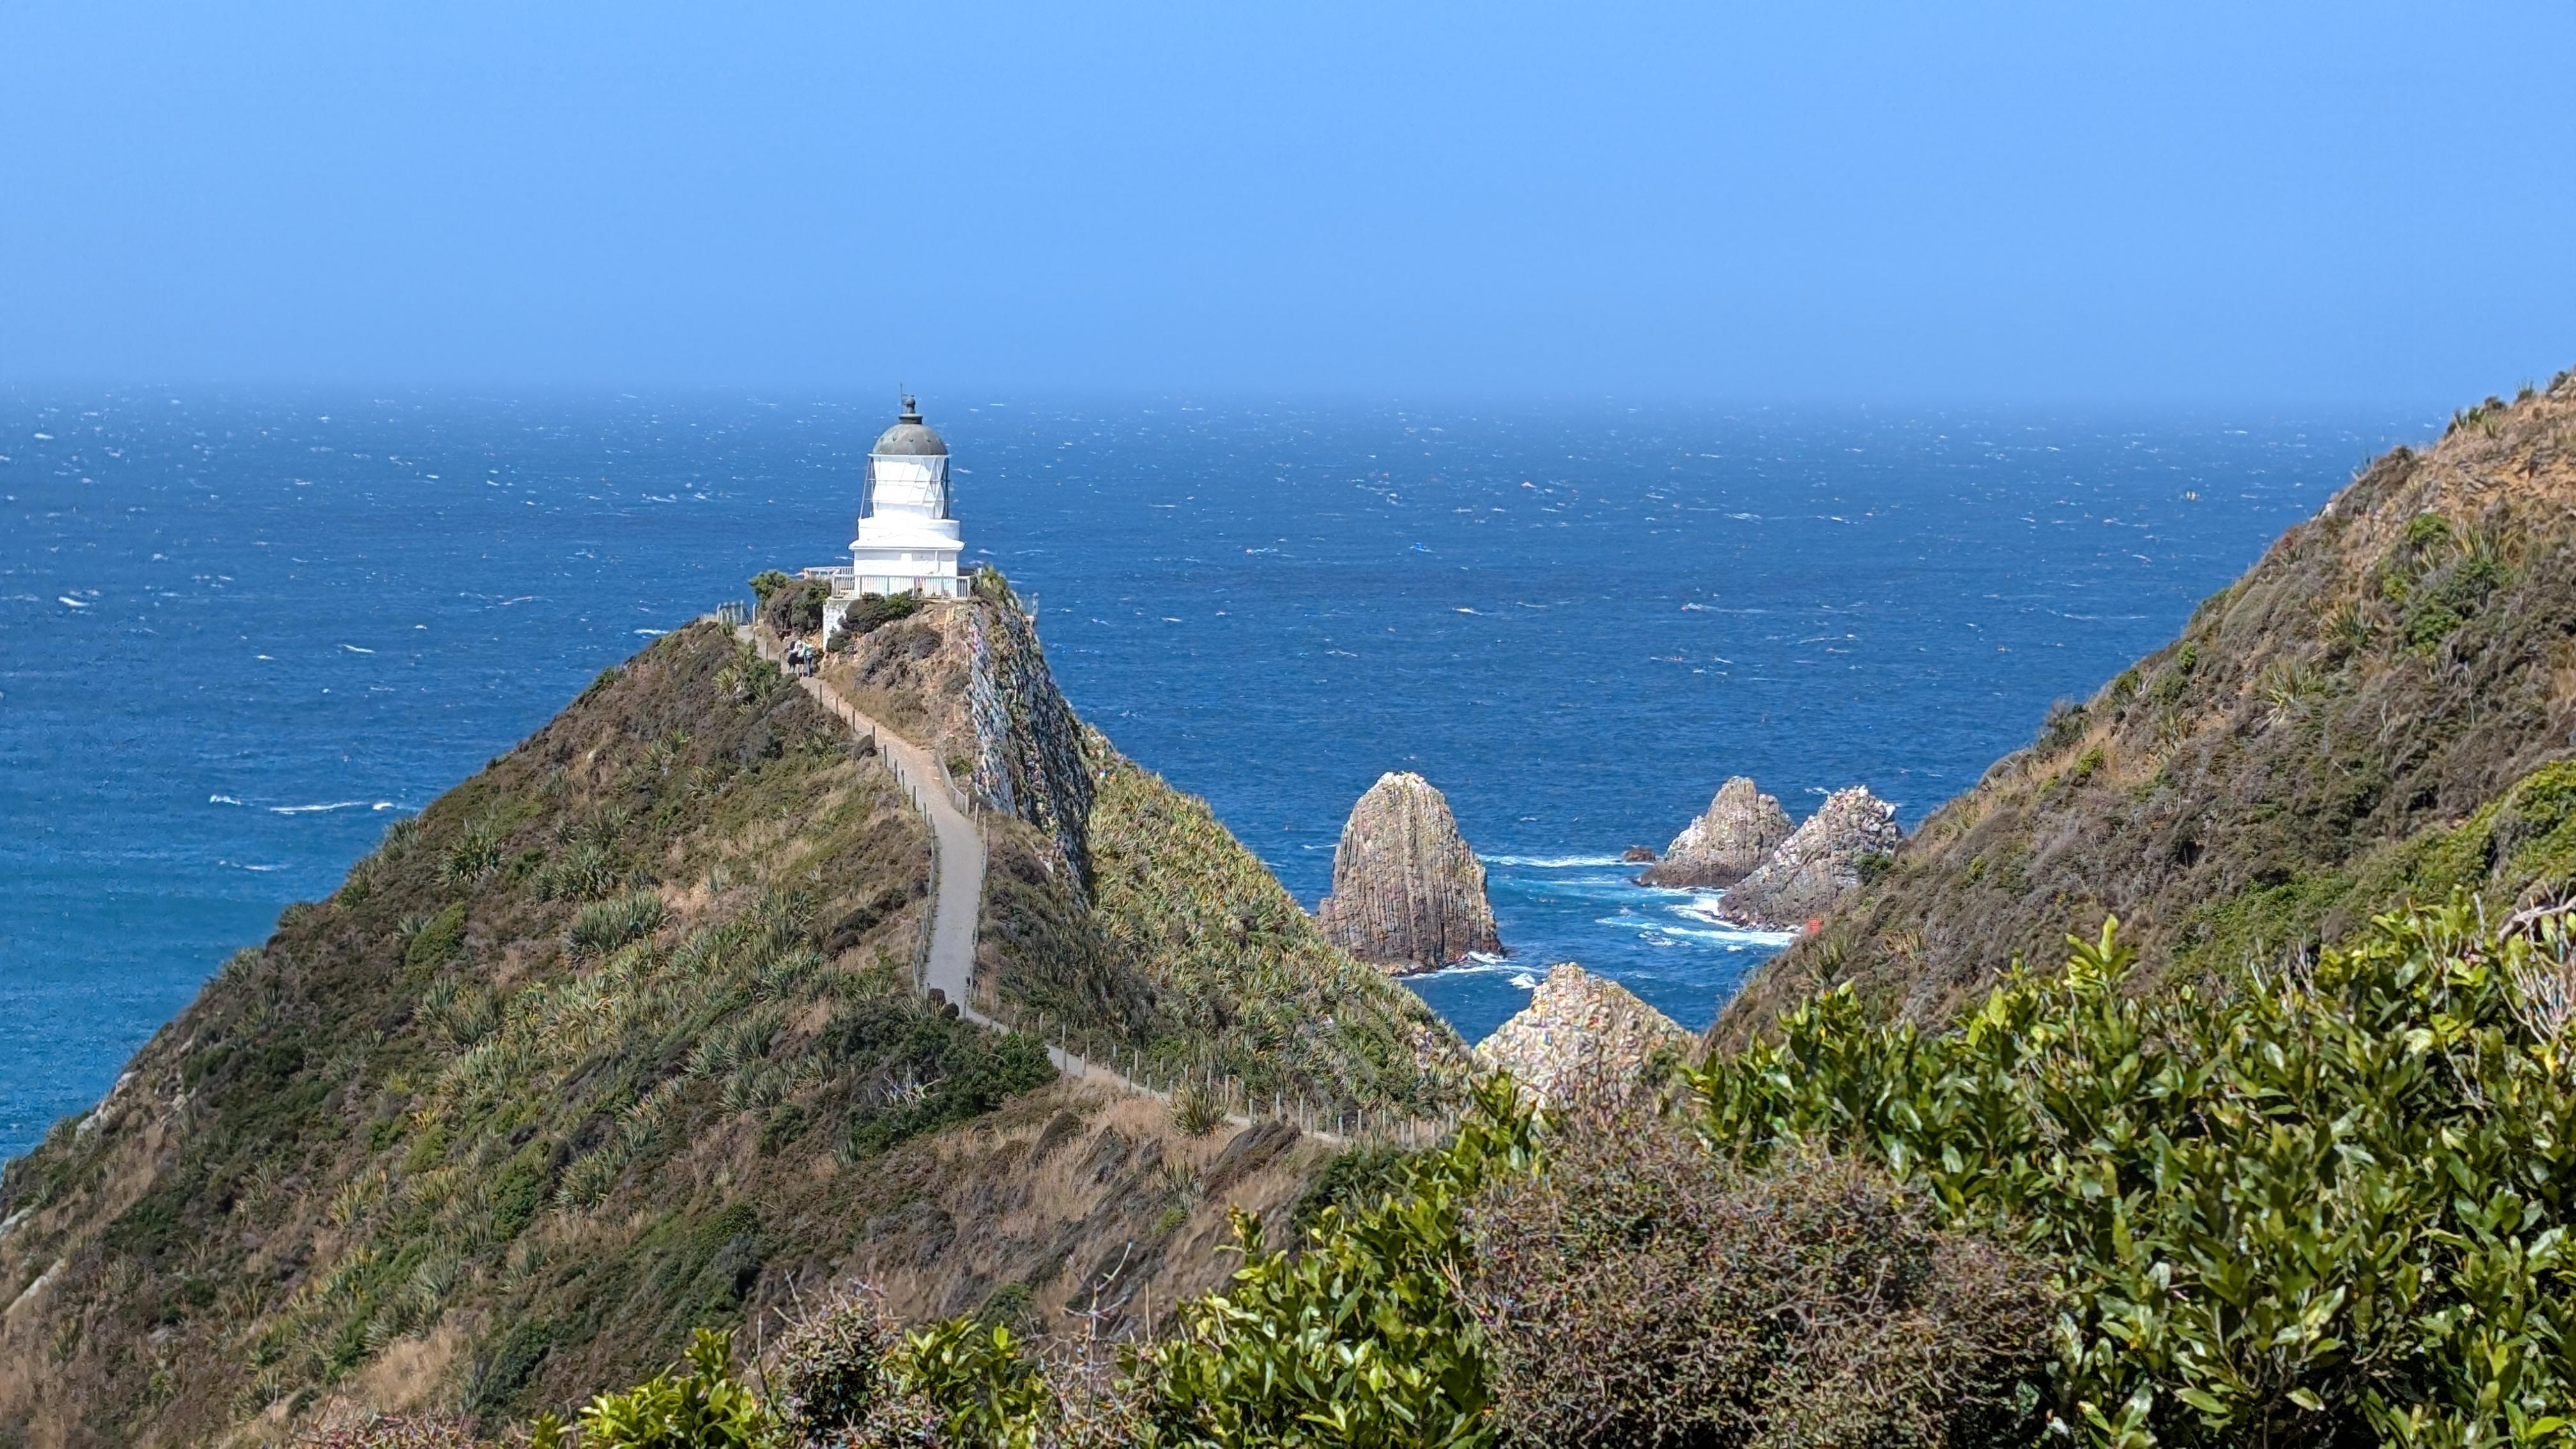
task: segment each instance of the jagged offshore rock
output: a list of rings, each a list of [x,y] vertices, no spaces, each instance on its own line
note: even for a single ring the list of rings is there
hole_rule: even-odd
[[[1643,884],[1679,888],[1729,887],[1752,873],[1792,834],[1792,823],[1776,797],[1760,793],[1751,778],[1737,775],[1722,784],[1704,813],[1690,822],[1668,847],[1663,859],[1639,877]]]
[[[1892,805],[1874,796],[1865,786],[1855,786],[1834,793],[1763,864],[1725,893],[1717,913],[1739,924],[1774,930],[1790,929],[1827,915],[1861,884],[1860,865],[1865,857],[1893,853],[1901,839]]]
[[[1353,956],[1400,974],[1440,968],[1476,952],[1499,952],[1501,946],[1486,891],[1485,871],[1461,836],[1444,795],[1416,773],[1386,773],[1355,803],[1336,848],[1332,890],[1318,908],[1324,934]]]
[[[1603,1091],[1622,1096],[1641,1082],[1648,1064],[1659,1054],[1687,1051],[1692,1036],[1669,1018],[1614,981],[1587,973],[1576,963],[1555,964],[1534,992],[1530,1005],[1504,1023],[1473,1049],[1480,1068],[1507,1072],[1542,1102],[1563,1100],[1568,1091]]]

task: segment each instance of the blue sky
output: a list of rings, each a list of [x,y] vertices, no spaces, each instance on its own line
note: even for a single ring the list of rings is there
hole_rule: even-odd
[[[2576,6],[1296,5],[0,4],[0,380],[376,383],[574,388],[971,386],[1102,392],[1632,395],[1770,400],[2450,405],[2576,363],[2576,200],[2563,147],[2576,111]]]

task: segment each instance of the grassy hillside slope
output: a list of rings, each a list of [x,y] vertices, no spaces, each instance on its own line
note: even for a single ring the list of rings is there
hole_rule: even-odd
[[[1462,1042],[1413,992],[1333,946],[1273,875],[1217,821],[1207,806],[1122,756],[1094,731],[1087,740],[1098,789],[1089,832],[1097,889],[1089,911],[1071,906],[1062,879],[1043,870],[1043,843],[1022,830],[997,841],[988,885],[983,969],[1005,1002],[1093,1027],[1101,1040],[1141,1054],[1154,1074],[1211,1069],[1257,1094],[1283,1093],[1328,1106],[1406,1107],[1427,1113],[1461,1100],[1468,1066]]]
[[[1978,786],[1937,810],[1852,906],[1768,966],[1718,1020],[1713,1039],[1737,1042],[1819,987],[1849,980],[1877,1012],[1930,1022],[1955,1016],[2016,956],[2054,962],[2067,934],[2086,935],[2115,913],[2155,974],[2219,972],[2347,936],[2374,911],[2467,885],[2500,907],[2576,880],[2576,780],[2561,763],[2576,750],[2576,383],[2564,374],[2550,390],[2465,411],[2435,447],[2379,457],[2312,519],[2288,531],[2244,577],[2200,606],[2179,638],[2112,680],[2087,702],[2054,710],[2034,745],[1998,761]]]
[[[693,625],[611,671],[543,730],[395,830],[329,900],[291,907],[264,946],[238,954],[142,1052],[98,1111],[58,1127],[0,1183],[0,1445],[270,1443],[342,1405],[463,1410],[496,1425],[644,1374],[695,1326],[752,1323],[823,1282],[856,1275],[884,1283],[897,1309],[1039,1323],[1113,1265],[1136,1313],[1216,1284],[1228,1205],[1282,1221],[1325,1153],[1276,1129],[1186,1138],[1145,1105],[1060,1083],[1035,1044],[945,1018],[908,990],[930,871],[927,833],[885,773],[841,727],[718,628]],[[1119,891],[1207,895],[1206,860],[1165,859]],[[1078,901],[1080,931],[1107,939]]]
[[[866,635],[825,669],[827,678],[856,704],[936,752],[988,808],[989,857],[978,971],[982,987],[1014,1014],[1075,1028],[1097,1053],[1140,1054],[1153,1074],[1211,1070],[1259,1094],[1281,1093],[1323,1106],[1433,1110],[1461,1099],[1468,1064],[1463,1043],[1413,992],[1332,946],[1270,871],[1217,820],[1207,805],[1130,760],[1063,707],[1027,616],[1006,585],[988,581],[971,601],[937,604]]]

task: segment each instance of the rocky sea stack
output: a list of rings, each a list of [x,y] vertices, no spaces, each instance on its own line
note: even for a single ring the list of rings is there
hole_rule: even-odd
[[[1836,792],[1759,867],[1726,892],[1717,910],[1738,924],[1782,931],[1827,915],[1861,884],[1866,861],[1891,855],[1902,840],[1892,805],[1874,796],[1865,786],[1855,786]]]
[[[1776,797],[1760,793],[1751,778],[1736,775],[1722,785],[1703,814],[1691,821],[1669,846],[1662,860],[1639,877],[1642,884],[1672,888],[1710,888],[1731,886],[1754,872],[1792,835],[1792,822]]]
[[[1336,848],[1331,892],[1319,906],[1319,921],[1326,936],[1353,956],[1400,974],[1436,969],[1463,959],[1469,952],[1499,952],[1501,945],[1487,895],[1484,869],[1462,837],[1444,795],[1416,773],[1386,773],[1355,803]]]
[[[1616,982],[1585,972],[1579,965],[1569,962],[1555,965],[1534,992],[1531,1003],[1474,1048],[1480,1067],[1507,1072],[1543,1102],[1561,1100],[1571,1090],[1605,1090],[1624,1095],[1644,1078],[1649,1063],[1660,1054],[1686,1051],[1693,1041],[1690,1033]]]

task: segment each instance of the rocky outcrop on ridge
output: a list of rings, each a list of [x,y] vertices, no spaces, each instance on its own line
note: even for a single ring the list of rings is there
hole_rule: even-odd
[[[1639,877],[1642,884],[1672,888],[1707,888],[1731,886],[1754,872],[1792,835],[1792,822],[1776,797],[1760,793],[1751,778],[1737,775],[1720,786],[1705,813],[1691,821],[1669,846],[1661,860]]]
[[[1331,892],[1318,907],[1319,924],[1327,937],[1354,957],[1401,974],[1440,968],[1475,952],[1498,952],[1501,945],[1488,899],[1484,869],[1461,836],[1444,795],[1416,773],[1386,773],[1355,803],[1336,848]]]
[[[1726,892],[1717,908],[1719,915],[1743,925],[1772,930],[1792,929],[1828,914],[1862,883],[1862,861],[1892,854],[1902,840],[1892,805],[1874,796],[1865,786],[1854,786],[1834,793],[1759,867]]]
[[[1048,864],[1068,867],[1079,896],[1087,899],[1093,885],[1088,828],[1096,788],[1084,752],[1083,726],[1053,681],[1032,617],[996,574],[984,606],[967,613],[969,664],[966,691],[973,719],[976,748],[970,787],[988,806],[1034,825],[1052,847]]]
[[[1480,1068],[1506,1072],[1541,1102],[1562,1101],[1569,1092],[1599,1090],[1622,1096],[1645,1080],[1648,1066],[1658,1055],[1685,1052],[1694,1040],[1690,1033],[1619,984],[1568,962],[1553,966],[1528,1005],[1473,1049]]]

